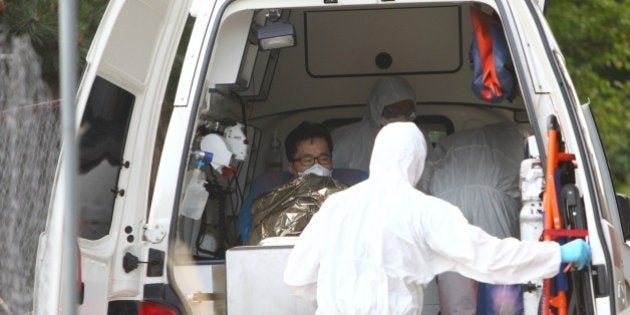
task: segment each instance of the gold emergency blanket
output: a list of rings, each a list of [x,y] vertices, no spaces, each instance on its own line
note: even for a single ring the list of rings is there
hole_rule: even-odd
[[[259,197],[255,200],[252,208],[253,226],[248,243],[253,245],[259,243],[263,239],[276,236],[298,236],[328,196],[348,187],[329,176],[318,176],[311,173],[297,178]]]

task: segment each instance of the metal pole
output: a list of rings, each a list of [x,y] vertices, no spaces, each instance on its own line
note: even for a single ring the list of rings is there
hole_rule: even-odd
[[[60,33],[59,37],[60,45],[60,88],[62,123],[62,163],[66,164],[62,169],[64,173],[64,194],[63,198],[65,203],[63,220],[61,269],[60,298],[61,313],[73,315],[77,313],[77,295],[78,291],[77,280],[77,227],[76,210],[77,200],[75,192],[77,187],[76,182],[78,170],[78,163],[77,144],[75,134],[75,115],[76,75],[77,33],[76,10],[76,0],[59,0],[59,19]]]

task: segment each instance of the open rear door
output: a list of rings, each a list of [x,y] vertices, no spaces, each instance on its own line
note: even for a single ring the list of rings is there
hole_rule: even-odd
[[[143,268],[127,268],[129,260],[123,259],[127,253],[141,258],[147,255],[142,233],[147,215],[151,167],[160,112],[173,61],[190,8],[192,0],[111,0],[92,43],[87,59],[87,65],[77,94],[77,116],[80,162],[77,197],[78,203],[80,262],[83,300],[78,310],[83,314],[107,314],[109,300],[117,299],[137,299],[142,297],[142,281],[146,274]],[[59,301],[50,301],[51,292],[59,292],[59,286],[51,276],[60,272],[58,258],[63,248],[54,241],[60,238],[53,231],[62,231],[50,219],[39,241],[34,309],[36,314],[57,314]],[[50,211],[65,211],[61,198],[63,189],[58,178],[53,191]]]
[[[604,148],[598,135],[595,119],[591,110],[591,104],[587,103],[581,107],[593,152],[592,158],[596,161],[595,165],[597,166],[596,175],[601,184],[600,192],[604,211],[600,219],[602,231],[607,243],[610,261],[606,261],[606,270],[610,276],[596,278],[601,279],[600,283],[596,283],[596,298],[606,292],[611,292],[611,299],[614,299],[616,314],[630,314],[630,266],[627,262],[630,257],[630,223],[628,216],[630,209],[627,203],[627,199],[614,193],[613,181],[610,174],[609,167],[604,152]],[[597,272],[601,273],[605,270],[602,265],[592,267],[599,268]],[[608,309],[605,304],[603,307],[598,307],[597,311],[607,311]],[[603,279],[608,279],[608,284]]]

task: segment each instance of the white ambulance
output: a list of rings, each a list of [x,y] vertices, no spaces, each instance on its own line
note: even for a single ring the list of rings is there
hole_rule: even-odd
[[[585,237],[593,250],[592,264],[578,277],[570,278],[565,306],[569,314],[609,314],[630,313],[630,267],[623,263],[630,258],[630,209],[626,198],[616,196],[590,107],[577,95],[558,46],[543,15],[544,0],[150,0],[111,0],[94,38],[77,96],[80,162],[78,195],[81,298],[78,314],[310,314],[314,311],[291,295],[282,282],[282,271],[294,239],[284,238],[264,245],[241,246],[238,228],[239,210],[257,180],[277,166],[269,163],[269,151],[303,120],[322,123],[331,130],[363,119],[371,87],[377,79],[391,74],[405,78],[417,93],[415,121],[435,147],[451,135],[500,123],[516,124],[524,134],[523,146],[528,148],[508,173],[518,177],[522,160],[541,167],[535,180],[524,175],[520,186],[533,185],[536,192],[549,191],[552,183],[541,176],[557,168],[556,160],[572,167],[567,181],[573,188],[571,198],[558,194],[566,213],[576,216],[554,232],[544,226],[542,202],[535,193],[516,210],[529,211],[535,218],[522,216],[521,231],[533,232],[534,238]],[[477,10],[497,21],[490,57],[492,62],[480,64],[471,42],[483,47],[471,13]],[[47,268],[59,267],[48,259],[52,253],[39,247],[35,313],[44,314],[58,313],[43,302],[53,286],[45,280]],[[474,85],[480,71],[504,62],[513,91],[509,92],[500,74],[495,81],[504,93],[494,100]],[[534,279],[523,289],[535,303],[526,304],[526,313],[537,313],[542,290],[540,279]],[[426,288],[424,314],[437,314],[440,308],[434,282]],[[52,205],[61,195],[62,187],[54,186]],[[51,237],[49,229],[41,237],[40,245]],[[501,57],[497,40],[504,41]],[[553,185],[559,192],[563,183]],[[557,132],[559,139],[548,141]]]

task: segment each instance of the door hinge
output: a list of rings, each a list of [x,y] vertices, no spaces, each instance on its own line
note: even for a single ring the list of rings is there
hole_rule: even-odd
[[[155,224],[157,225],[144,225],[143,228],[143,238],[147,241],[154,244],[160,243],[164,238],[165,237],[167,232],[163,225]]]

